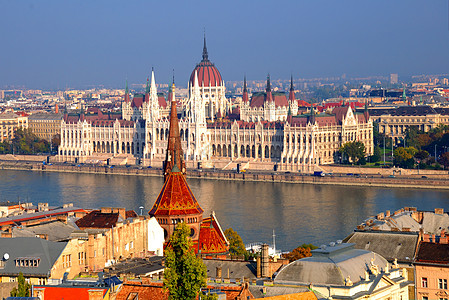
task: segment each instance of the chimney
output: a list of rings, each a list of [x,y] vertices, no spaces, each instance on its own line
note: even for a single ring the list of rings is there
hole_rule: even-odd
[[[222,268],[220,267],[216,267],[216,278],[222,278]]]
[[[263,244],[262,246],[261,269],[261,273],[262,277],[270,277],[269,273],[268,275],[269,263],[269,257],[268,252],[269,248],[268,244]]]
[[[389,211],[391,210],[387,210],[386,213],[386,217],[390,217],[391,212]]]
[[[384,212],[380,213],[377,215],[377,219],[379,220],[383,220],[384,218],[384,213],[382,213]]]
[[[261,278],[262,277],[261,274],[262,273],[261,270],[261,257],[259,256],[257,256],[256,261],[256,276],[257,278]]]
[[[435,214],[443,215],[444,213],[444,209],[442,208],[435,208]]]

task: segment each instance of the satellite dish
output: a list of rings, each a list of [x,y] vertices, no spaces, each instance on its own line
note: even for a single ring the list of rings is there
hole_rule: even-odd
[[[8,253],[5,253],[3,256],[3,258],[5,261],[9,259],[9,257],[10,257]]]

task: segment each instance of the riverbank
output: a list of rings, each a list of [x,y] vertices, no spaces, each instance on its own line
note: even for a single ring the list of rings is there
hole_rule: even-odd
[[[187,170],[187,177],[192,178],[214,180],[246,181],[265,182],[292,183],[324,185],[363,186],[394,188],[442,189],[449,189],[449,176],[443,176],[442,174],[414,175],[393,175],[385,176],[378,172],[371,170],[370,174],[362,173],[363,169],[358,173],[353,173],[351,168],[338,167],[339,173],[335,173],[322,177],[305,174],[284,172],[254,172],[248,171],[244,173],[237,173],[233,171],[227,171],[208,169],[191,169]],[[34,161],[0,161],[0,169],[25,170],[43,172],[56,172],[77,173],[138,176],[150,176],[163,177],[161,169],[137,167],[114,167],[94,165],[54,164],[47,165]],[[338,169],[334,167],[334,172]]]

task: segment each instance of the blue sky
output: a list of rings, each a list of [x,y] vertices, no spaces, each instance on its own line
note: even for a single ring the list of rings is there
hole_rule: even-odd
[[[122,87],[126,78],[132,83],[144,82],[153,65],[158,83],[168,83],[174,68],[177,85],[185,86],[193,68],[201,59],[204,27],[206,32],[210,60],[219,68],[224,80],[241,80],[246,72],[248,79],[263,80],[268,72],[275,78],[288,78],[292,72],[295,78],[338,76],[344,73],[349,77],[397,73],[401,75],[449,73],[449,12],[447,0],[382,0],[370,1],[366,0],[252,1],[138,1],[92,0],[88,1],[0,0],[0,88],[10,85],[21,85],[31,88],[50,88],[85,87],[103,84],[108,87]]]

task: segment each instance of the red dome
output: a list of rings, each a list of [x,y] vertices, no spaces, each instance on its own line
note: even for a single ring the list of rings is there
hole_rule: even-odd
[[[203,60],[196,66],[192,73],[190,77],[190,85],[193,86],[195,78],[195,70],[197,73],[199,86],[211,87],[220,86],[222,85],[222,78],[220,73],[216,67],[209,60],[205,61]]]
[[[204,37],[204,44],[203,51],[202,60],[195,68],[192,73],[190,77],[190,86],[194,86],[195,74],[196,70],[198,78],[198,83],[200,87],[214,87],[222,85],[222,78],[220,73],[213,63],[210,62],[208,58],[208,54],[206,46],[206,41]]]

